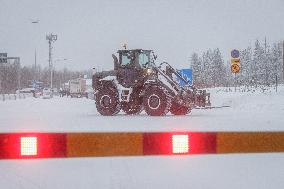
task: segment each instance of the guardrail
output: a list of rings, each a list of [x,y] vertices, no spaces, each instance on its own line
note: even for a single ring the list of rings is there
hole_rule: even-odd
[[[12,100],[23,99],[30,97],[33,97],[33,94],[29,93],[23,94],[25,93],[21,93],[19,94],[0,94],[0,101]]]

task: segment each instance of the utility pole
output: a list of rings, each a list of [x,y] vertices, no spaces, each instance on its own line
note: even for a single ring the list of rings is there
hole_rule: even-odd
[[[282,53],[283,59],[282,57],[283,63],[283,67],[282,65],[283,71],[283,82],[284,80],[284,41],[283,39],[283,43],[282,46],[283,44]]]
[[[53,84],[52,86],[53,80],[53,71],[52,56],[52,43],[56,41],[57,39],[57,35],[54,35],[51,33],[46,36],[46,40],[48,40],[49,48],[49,63],[50,79],[50,87],[52,90]]]
[[[35,66],[34,64],[35,68],[33,69],[35,69],[35,73],[34,78],[35,82],[37,79],[37,53],[35,48],[35,58],[34,56],[35,60]]]

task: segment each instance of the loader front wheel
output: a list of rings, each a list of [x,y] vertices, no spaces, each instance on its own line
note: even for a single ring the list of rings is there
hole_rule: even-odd
[[[170,112],[174,115],[185,115],[191,112],[191,108],[189,107],[184,106],[180,105],[176,102],[173,101],[171,105]]]
[[[170,101],[170,97],[168,96],[167,92],[164,88],[156,86],[152,86],[147,89],[146,88],[145,94],[143,100],[143,105],[146,113],[151,116],[162,116],[167,114],[171,105]]]
[[[107,87],[106,88],[102,88],[97,92],[96,97],[96,106],[97,110],[101,115],[108,116],[116,115],[120,110],[119,95],[116,89],[111,87],[112,88]]]

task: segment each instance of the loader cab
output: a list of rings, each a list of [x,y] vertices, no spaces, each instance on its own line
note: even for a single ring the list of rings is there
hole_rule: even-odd
[[[143,85],[143,81],[144,77],[143,74],[143,70],[149,65],[150,61],[150,56],[151,50],[146,50],[137,49],[133,50],[119,50],[118,53],[119,55],[118,60],[115,61],[115,68],[118,72],[117,77],[120,84],[127,88],[132,87]]]
[[[118,51],[119,57],[119,67],[124,68],[134,68],[139,69],[146,68],[147,66],[150,62],[150,58],[151,50],[148,50],[137,49],[133,50],[120,50]]]

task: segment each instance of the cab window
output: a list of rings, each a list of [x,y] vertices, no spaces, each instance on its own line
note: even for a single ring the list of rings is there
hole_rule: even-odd
[[[140,55],[139,53],[139,64],[143,66],[147,63],[149,63],[149,56],[146,54],[145,53],[141,53]]]
[[[131,59],[126,55],[122,55],[121,64],[123,66],[129,65],[131,61]]]

